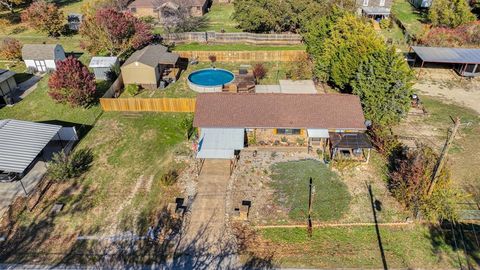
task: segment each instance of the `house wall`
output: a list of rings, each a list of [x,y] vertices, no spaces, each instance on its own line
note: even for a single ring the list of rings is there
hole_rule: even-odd
[[[121,70],[124,84],[126,85],[131,84],[135,84],[140,85],[145,88],[156,88],[158,84],[160,77],[160,72],[158,66],[154,68],[137,62],[136,62],[129,65],[121,67]]]
[[[302,140],[306,146],[307,140],[307,133],[305,129],[301,129],[301,134],[297,135],[291,135],[277,134],[276,129],[272,128],[264,129],[266,128],[258,128],[254,129],[247,129],[247,135],[249,143],[255,142],[258,146],[262,144],[262,142],[267,145],[271,145],[278,141],[280,145],[296,145]],[[287,143],[281,141],[283,140],[287,139]]]
[[[35,62],[35,60],[24,60],[26,66],[28,70],[35,71],[33,72],[38,72],[39,70],[36,65]],[[39,61],[44,61],[47,71],[50,70],[56,70],[56,67],[55,60],[36,60]],[[59,60],[63,60],[64,58],[63,59],[59,59]]]
[[[95,77],[98,80],[106,80],[107,78],[107,74],[111,69],[112,68],[105,67],[101,67],[103,68],[98,67],[93,69]]]

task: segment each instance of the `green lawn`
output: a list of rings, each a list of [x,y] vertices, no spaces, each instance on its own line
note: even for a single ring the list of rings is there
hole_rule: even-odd
[[[309,239],[307,235],[306,229],[297,228],[291,229],[262,229],[260,232],[263,238],[271,242],[269,246],[273,256],[273,264],[285,267],[307,267],[330,268],[353,268],[357,269],[368,268],[379,269],[383,268],[376,232],[373,226],[359,227],[315,228],[313,232],[313,238]],[[458,268],[456,253],[454,252],[452,247],[444,242],[438,232],[432,231],[426,226],[414,225],[404,228],[380,227],[380,233],[388,268],[409,268],[436,269]]]
[[[48,95],[48,77],[44,77],[39,83],[37,88],[32,92],[23,100],[11,107],[5,107],[0,109],[0,119],[9,118],[32,121],[60,121],[72,123],[78,125],[93,125],[96,119],[101,112],[101,109],[99,105],[94,105],[89,108],[74,108],[68,105],[55,103]]]
[[[223,30],[227,32],[241,32],[241,29],[237,28],[237,24],[231,17],[234,11],[234,7],[232,3],[213,3],[211,8],[209,12],[205,16],[208,21],[208,27],[205,29],[201,29],[204,31],[214,31],[219,32]]]
[[[183,44],[179,44],[174,47],[173,50],[180,51],[272,51],[293,50],[305,50],[306,46],[302,44],[298,45],[278,46],[259,45],[239,44],[202,44],[193,42],[195,43]]]
[[[289,210],[289,217],[294,220],[305,220],[308,214],[309,178],[312,177],[315,190],[312,213],[312,219],[322,221],[333,220],[341,218],[348,209],[351,198],[346,185],[342,182],[337,174],[329,169],[326,165],[318,161],[310,160],[305,160],[301,161],[296,161],[273,164],[271,177],[273,181],[272,186],[276,191],[276,202]]]
[[[425,15],[417,10],[406,0],[395,0],[392,9],[392,13],[397,19],[401,21],[406,28],[409,33],[417,37],[421,36],[425,30],[426,25],[424,24],[425,20]]]
[[[198,94],[188,88],[187,79],[192,72],[197,70],[211,67],[211,63],[205,62],[201,62],[196,65],[189,65],[188,70],[183,71],[178,81],[170,85],[166,89],[160,90],[161,89],[153,90],[143,90],[137,95],[134,97],[147,98],[151,97],[155,98],[166,97],[174,98],[183,97],[194,97]],[[260,81],[260,84],[278,84],[278,80],[286,78],[286,72],[287,64],[278,62],[268,62],[262,63],[266,67],[268,71],[265,78]],[[242,64],[250,65],[253,67],[255,63],[246,62],[244,63],[216,62],[215,67],[229,70],[233,72],[237,72]],[[123,93],[121,97],[127,98],[132,97],[127,93]]]

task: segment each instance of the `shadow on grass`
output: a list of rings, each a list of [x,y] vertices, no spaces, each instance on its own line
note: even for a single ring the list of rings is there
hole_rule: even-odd
[[[457,255],[457,264],[462,269],[478,269],[480,266],[480,225],[478,224],[463,222],[458,223],[444,222],[437,226],[430,226],[430,234],[432,246],[435,253],[438,253],[447,247],[450,247]]]

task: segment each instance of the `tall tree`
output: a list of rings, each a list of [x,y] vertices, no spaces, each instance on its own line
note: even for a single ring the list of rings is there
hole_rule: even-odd
[[[372,53],[376,51],[385,49],[385,45],[383,41],[370,26],[353,14],[341,12],[338,12],[328,17],[322,18],[318,21],[319,25],[312,25],[308,28],[313,32],[306,35],[306,39],[308,50],[315,59],[316,69],[316,74],[323,80],[332,82],[336,86],[345,92],[350,92],[349,83],[354,77],[359,65]],[[316,28],[316,30],[311,30],[312,28]]]
[[[110,8],[101,8],[96,11],[86,14],[80,29],[80,33],[83,38],[81,45],[85,49],[94,54],[105,54],[122,56],[127,53],[140,48],[150,43],[153,38],[150,26],[140,21],[128,12],[120,12]]]
[[[90,104],[93,100],[96,89],[96,83],[93,74],[89,72],[88,68],[75,58],[70,56],[67,59],[57,62],[57,70],[50,76],[48,84],[50,88],[48,94],[56,101],[62,103],[67,103],[73,106],[85,106]]]
[[[470,7],[466,0],[434,0],[432,5],[429,9],[428,18],[434,26],[456,27],[460,25],[474,21],[476,18],[472,12]]]
[[[397,123],[401,118],[407,114],[410,107],[412,91],[412,86],[413,74],[401,55],[397,54],[394,48],[392,47],[387,49],[376,51],[370,54],[359,66],[356,71],[354,79],[350,82],[352,89],[352,93],[360,97],[365,117],[377,125],[386,126]]]
[[[42,32],[46,33],[50,36],[57,36],[61,33],[64,28],[65,24],[65,18],[63,13],[55,4],[47,2],[43,0],[38,0],[40,1],[33,2],[27,9],[22,12],[21,17],[22,22],[24,22],[32,28]]]

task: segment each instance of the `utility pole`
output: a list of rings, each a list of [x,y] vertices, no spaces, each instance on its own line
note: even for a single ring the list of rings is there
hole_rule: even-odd
[[[447,156],[450,148],[461,124],[460,118],[456,117],[455,119],[452,118],[454,125],[448,137],[443,149],[436,166],[435,167],[431,182],[429,186],[427,191],[427,195],[430,196],[432,193],[438,177],[443,168]]]
[[[313,227],[311,216],[313,200],[314,192],[315,192],[315,188],[313,185],[313,181],[312,177],[310,177],[309,182],[309,193],[308,212],[308,234],[310,238],[312,237]]]

